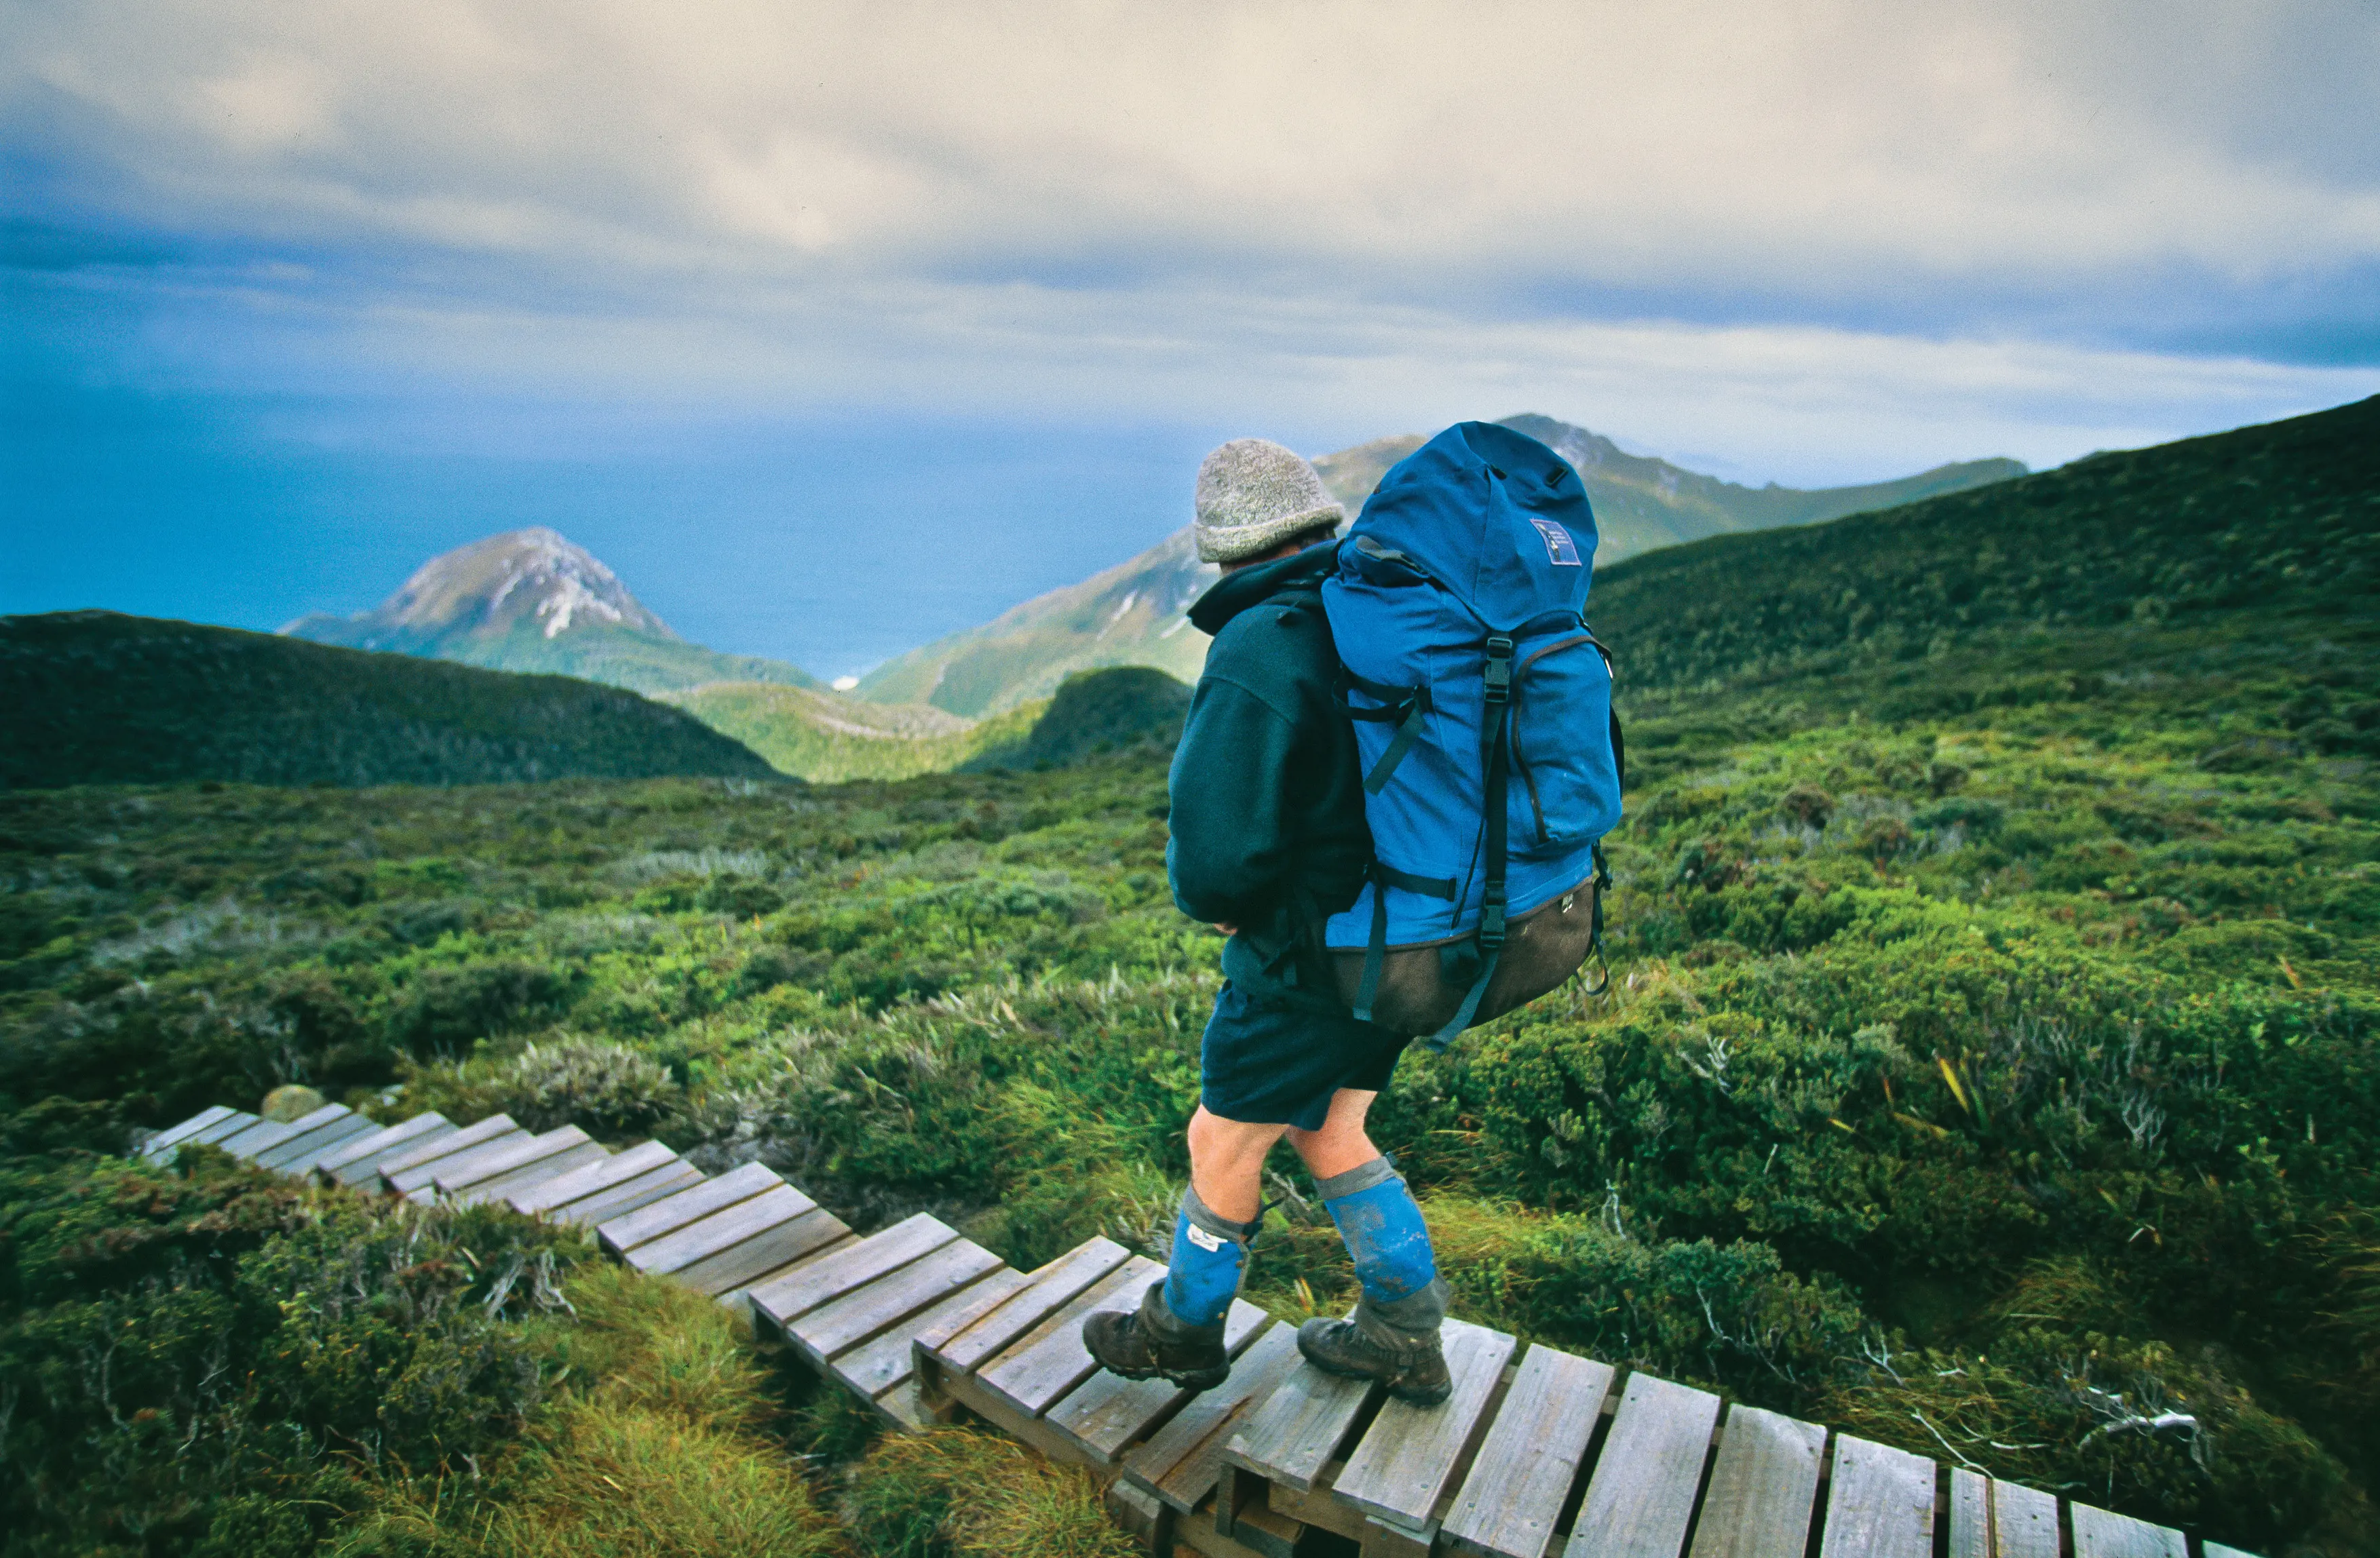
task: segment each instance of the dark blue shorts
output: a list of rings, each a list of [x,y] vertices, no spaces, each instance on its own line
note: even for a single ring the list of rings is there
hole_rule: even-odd
[[[1220,990],[1201,1043],[1202,1104],[1210,1114],[1242,1123],[1288,1124],[1309,1131],[1322,1127],[1333,1094],[1342,1088],[1377,1092],[1385,1088],[1409,1040],[1371,1023],[1251,996],[1228,981]]]

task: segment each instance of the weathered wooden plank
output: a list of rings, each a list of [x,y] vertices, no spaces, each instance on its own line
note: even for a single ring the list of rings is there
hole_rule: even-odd
[[[548,1208],[544,1214],[553,1221],[582,1226],[597,1226],[674,1196],[705,1179],[700,1170],[682,1158],[675,1158],[650,1171],[577,1200]]]
[[[1291,1372],[1232,1437],[1224,1448],[1223,1460],[1264,1479],[1312,1492],[1321,1470],[1333,1459],[1375,1388],[1373,1382],[1327,1374],[1308,1365]]]
[[[1002,1265],[994,1269],[979,1280],[952,1294],[937,1305],[834,1357],[829,1365],[837,1377],[863,1395],[877,1396],[915,1374],[914,1334],[983,1300],[1012,1294],[1030,1280],[1026,1274]]]
[[[492,1144],[528,1136],[507,1115],[499,1115],[488,1117],[437,1139],[423,1141],[382,1159],[376,1170],[382,1186],[393,1193],[407,1194],[429,1184],[433,1176],[463,1153],[482,1150]]]
[[[223,1141],[244,1130],[259,1121],[260,1117],[245,1111],[234,1110],[229,1116],[183,1139],[176,1147],[205,1144],[220,1146]]]
[[[2056,1499],[2049,1494],[2016,1485],[1993,1481],[1973,1471],[1956,1469],[1951,1472],[1951,1490],[1948,1518],[1949,1558],[2059,1558],[2060,1547]]]
[[[820,1364],[970,1286],[1003,1265],[997,1256],[966,1239],[955,1239],[865,1286],[844,1293],[786,1323],[787,1332],[807,1355]]]
[[[252,1160],[256,1153],[276,1145],[297,1132],[299,1127],[297,1121],[282,1122],[257,1117],[240,1130],[217,1139],[214,1144],[234,1156],[246,1161]]]
[[[1820,1558],[1931,1558],[1936,1503],[1936,1466],[1929,1458],[1840,1433],[1836,1440]]]
[[[136,1153],[149,1162],[160,1162],[184,1141],[208,1127],[221,1123],[237,1112],[225,1105],[214,1105],[188,1118],[151,1133],[142,1140]]]
[[[1120,1479],[1110,1485],[1104,1496],[1105,1509],[1111,1519],[1146,1552],[1161,1555],[1172,1551],[1171,1529],[1174,1514],[1149,1492]]]
[[[1955,1468],[1950,1472],[1949,1503],[1945,1513],[1948,1558],[1998,1558],[1991,1529],[1990,1480],[1976,1472]]]
[[[1191,1395],[1186,1390],[1163,1378],[1133,1381],[1100,1370],[1047,1410],[1043,1416],[1051,1428],[1075,1443],[1099,1464],[1111,1463],[1119,1453]],[[1271,1321],[1269,1314],[1245,1300],[1234,1299],[1226,1314],[1224,1342],[1226,1357],[1236,1359]]]
[[[1374,1516],[1408,1527],[1426,1526],[1454,1479],[1457,1461],[1517,1345],[1512,1336],[1451,1318],[1441,1326],[1441,1346],[1452,1382],[1451,1395],[1440,1407],[1422,1408],[1391,1397],[1385,1402],[1331,1486],[1338,1497]]]
[[[1542,1558],[1551,1546],[1558,1519],[1587,1449],[1616,1371],[1609,1366],[1536,1344],[1524,1355],[1504,1401],[1443,1524],[1443,1534],[1456,1550],[1494,1558]]]
[[[623,1256],[642,1245],[784,1183],[778,1175],[759,1164],[747,1164],[723,1175],[701,1180],[683,1191],[598,1225],[597,1231],[601,1242],[615,1255]]]
[[[880,1231],[786,1279],[754,1287],[751,1297],[755,1304],[782,1326],[828,1301],[862,1286],[958,1238],[956,1231],[928,1214],[920,1213]]]
[[[252,1160],[259,1167],[284,1171],[291,1161],[322,1146],[326,1141],[340,1140],[364,1129],[375,1129],[372,1121],[342,1105],[333,1104],[312,1112],[293,1124],[293,1132],[273,1146],[256,1153]]]
[[[453,1199],[462,1204],[481,1204],[508,1200],[514,1192],[534,1189],[550,1180],[586,1166],[601,1163],[613,1155],[609,1148],[590,1140],[548,1155],[535,1158],[505,1173],[489,1177]]]
[[[672,1279],[706,1295],[718,1297],[747,1286],[754,1280],[850,1238],[850,1228],[832,1213],[813,1205],[811,1209],[707,1257],[686,1264],[672,1274]]]
[[[497,1134],[477,1145],[437,1158],[398,1176],[398,1190],[410,1200],[426,1203],[441,1199],[437,1182],[440,1177],[468,1171],[486,1160],[500,1157],[532,1139],[529,1132],[516,1126],[510,1131]],[[389,1182],[389,1177],[383,1172],[383,1182]]]
[[[1738,1403],[1727,1413],[1691,1552],[1693,1558],[1760,1558],[1781,1552],[1799,1552],[1806,1540],[1815,1507],[1827,1434],[1825,1428]]]
[[[1294,1326],[1280,1325],[1262,1332],[1238,1359],[1225,1383],[1196,1397],[1125,1458],[1127,1474],[1147,1484],[1178,1512],[1189,1513],[1213,1490],[1225,1446],[1239,1424],[1292,1371],[1304,1365],[1295,1347]]]
[[[993,1395],[1027,1417],[1038,1417],[1099,1367],[1083,1345],[1080,1330],[1083,1320],[1094,1312],[1136,1310],[1147,1286],[1164,1278],[1166,1268],[1145,1257],[1135,1256],[1028,1333],[1003,1353],[978,1369],[978,1376]]]
[[[1676,1558],[1682,1551],[1720,1406],[1718,1396],[1641,1372],[1630,1376],[1565,1551],[1569,1557]]]
[[[534,1215],[590,1196],[678,1160],[674,1151],[658,1141],[648,1141],[606,1157],[589,1162],[559,1176],[510,1192],[506,1199],[516,1211]]]
[[[358,1184],[376,1179],[380,1163],[396,1153],[453,1133],[457,1129],[441,1114],[427,1112],[345,1144],[315,1163],[315,1175],[341,1184]]]
[[[2180,1531],[2074,1502],[2070,1506],[2076,1558],[2189,1558],[2186,1540]]]
[[[361,1114],[351,1114],[332,1129],[320,1133],[299,1151],[283,1155],[273,1166],[289,1177],[310,1177],[318,1164],[352,1142],[381,1132],[380,1123]]]
[[[832,1238],[807,1250],[795,1259],[774,1267],[745,1281],[741,1286],[723,1291],[714,1296],[723,1305],[742,1305],[745,1313],[758,1323],[766,1324],[782,1335],[766,1318],[750,1310],[747,1298],[752,1288],[782,1279],[797,1272],[808,1264],[831,1256],[859,1241],[846,1227]]]
[[[770,1228],[814,1210],[816,1203],[806,1193],[781,1180],[756,1195],[747,1197],[623,1251],[623,1260],[647,1274],[664,1275],[729,1249]],[[700,1192],[689,1191],[686,1200]]]
[[[954,1372],[972,1372],[1099,1281],[1105,1279],[1132,1258],[1129,1251],[1115,1242],[1102,1238],[1091,1240],[1034,1272],[1030,1285],[997,1307],[973,1318],[950,1322],[919,1335],[917,1345],[942,1368]]]
[[[431,1180],[441,1199],[471,1204],[500,1197],[511,1190],[610,1155],[608,1151],[576,1125],[568,1125],[502,1147],[436,1173]]]
[[[2058,1502],[2050,1493],[1996,1480],[1992,1485],[1995,1522],[1999,1545],[1993,1558],[2059,1558],[2060,1541]]]

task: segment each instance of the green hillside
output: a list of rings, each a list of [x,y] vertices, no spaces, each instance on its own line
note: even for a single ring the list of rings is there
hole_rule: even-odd
[[[977,770],[1007,767],[1033,768],[1061,767],[1142,749],[1169,755],[1179,738],[1191,698],[1191,687],[1160,670],[1126,666],[1070,674],[1046,706],[1025,706],[1038,712],[1022,739],[990,744],[963,767]],[[985,723],[985,729],[1011,717],[1003,716]]]
[[[2380,767],[2372,749],[2380,401],[2100,461],[1874,520],[1720,539],[1615,566],[1596,586],[1595,621],[1618,651],[1633,755],[1627,818],[1614,833],[1610,994],[1569,986],[1397,1072],[1373,1124],[1422,1197],[1457,1314],[2273,1556],[2374,1558],[2380,1543]],[[1087,1482],[1050,1482],[965,1429],[877,1443],[832,1395],[739,1371],[693,1308],[652,1313],[662,1355],[638,1349],[597,1262],[493,1211],[398,1218],[343,1197],[293,1195],[206,1156],[154,1175],[104,1158],[124,1133],[297,1079],[376,1110],[559,1108],[613,1141],[647,1129],[710,1163],[769,1161],[864,1231],[929,1209],[1021,1268],[1097,1233],[1157,1249],[1179,1188],[1218,943],[1169,902],[1162,761],[1146,748],[1065,767],[804,788],[583,780],[487,790],[78,790],[0,794],[0,1388],[10,1401],[0,1517],[30,1552],[431,1552],[488,1558],[606,1549],[803,1552],[948,1551],[1107,1556]],[[1268,1223],[1249,1296],[1286,1318],[1342,1310],[1355,1286],[1327,1214],[1290,1201]],[[381,1419],[377,1380],[425,1381]],[[320,1452],[374,1433],[377,1459]]]
[[[688,717],[625,692],[555,676],[518,676],[182,622],[90,611],[0,619],[0,703],[9,707],[8,740],[0,745],[0,787],[220,780],[287,785],[481,784],[578,777],[636,778],[674,774],[769,778],[772,770],[750,751]]]
[[[782,684],[730,682],[655,694],[757,752],[783,773],[825,783],[860,779],[894,779],[961,767],[989,750],[1022,743],[1046,705],[1034,702],[985,720],[966,720],[929,706],[876,704]]]
[[[1186,608],[1220,575],[1214,565],[1199,562],[1187,528],[1147,551],[1086,580],[1019,604],[990,622],[952,634],[895,658],[862,679],[863,696],[898,704],[924,703],[970,717],[1051,694],[1065,676],[1108,666],[1148,666],[1194,683],[1203,665],[1207,639],[1185,620]],[[1954,465],[1888,483],[1823,489],[1748,489],[1624,452],[1601,436],[1548,417],[1522,415],[1505,422],[1548,443],[1576,465],[1593,501],[1601,531],[1600,563],[1710,535],[1816,521],[1997,482],[2024,473],[2016,461],[1988,460]],[[1390,466],[1424,441],[1418,434],[1382,439],[1316,459],[1317,469],[1351,514],[1356,513]]]

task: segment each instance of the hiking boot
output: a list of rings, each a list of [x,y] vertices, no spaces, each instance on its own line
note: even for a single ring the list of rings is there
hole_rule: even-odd
[[[1203,1326],[1186,1325],[1172,1314],[1163,1298],[1164,1281],[1152,1282],[1135,1313],[1097,1312],[1086,1318],[1081,1332],[1087,1350],[1104,1368],[1127,1379],[1139,1380],[1161,1376],[1196,1393],[1219,1385],[1228,1377],[1230,1362],[1225,1350],[1223,1320]]]
[[[1327,1373],[1381,1381],[1395,1398],[1422,1407],[1440,1406],[1451,1395],[1451,1380],[1439,1343],[1439,1322],[1443,1318],[1446,1292],[1442,1278],[1402,1299],[1377,1304],[1367,1293],[1348,1320],[1311,1319],[1300,1326],[1296,1343],[1306,1360]]]

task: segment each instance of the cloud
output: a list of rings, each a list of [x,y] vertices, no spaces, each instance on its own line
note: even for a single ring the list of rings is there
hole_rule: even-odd
[[[2366,3],[1969,4],[1252,3],[1182,6],[1081,0],[964,7],[933,1],[417,0],[417,4],[49,1],[11,6],[0,55],[0,125],[41,150],[24,215],[52,228],[205,258],[140,278],[98,263],[72,284],[119,291],[152,321],[122,371],[247,387],[334,386],[358,374],[479,394],[786,408],[867,405],[1068,417],[1268,417],[1325,438],[1529,405],[1799,478],[2004,450],[2035,462],[2369,393],[2380,317],[2380,11]]]

